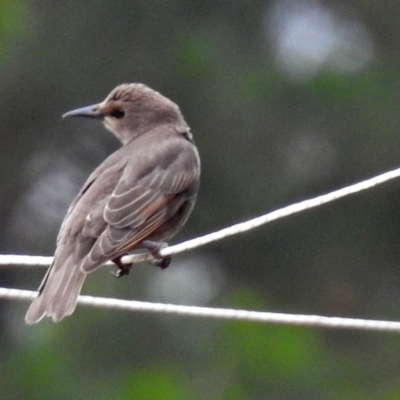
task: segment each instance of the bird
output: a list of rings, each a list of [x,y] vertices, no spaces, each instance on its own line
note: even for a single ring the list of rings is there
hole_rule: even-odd
[[[190,129],[183,117],[178,105],[158,92],[141,83],[130,83],[116,86],[102,103],[80,108],[66,113],[62,117],[85,117],[99,120],[123,144],[95,169],[86,181],[70,206],[60,228],[53,260],[25,317],[26,324],[34,324],[47,317],[57,322],[73,313],[86,276],[111,259],[118,268],[117,276],[128,275],[131,265],[122,263],[121,258],[134,250],[143,249],[151,253],[155,265],[166,268],[171,260],[171,256],[161,256],[160,251],[186,222],[195,204],[200,182],[200,157]]]

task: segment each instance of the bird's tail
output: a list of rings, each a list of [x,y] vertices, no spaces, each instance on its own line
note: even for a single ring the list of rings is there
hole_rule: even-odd
[[[84,282],[86,275],[80,268],[80,263],[74,263],[72,255],[65,258],[60,266],[54,263],[49,269],[41,285],[38,289],[39,293],[32,303],[26,315],[25,320],[27,324],[34,324],[38,322],[45,316],[50,317],[56,322],[73,313],[76,307],[78,297]]]

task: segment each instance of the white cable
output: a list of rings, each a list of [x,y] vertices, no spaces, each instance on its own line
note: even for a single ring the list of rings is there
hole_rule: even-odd
[[[400,168],[396,169],[344,188],[310,199],[302,201],[261,216],[248,221],[239,223],[212,233],[192,239],[174,246],[170,246],[160,251],[161,255],[166,256],[176,254],[202,246],[209,243],[214,242],[239,233],[245,232],[281,218],[322,205],[360,191],[365,190],[400,176]],[[46,266],[50,265],[53,259],[52,257],[9,255],[0,255],[0,265],[33,265]],[[123,263],[136,263],[151,259],[151,256],[144,254],[139,255],[130,255],[122,258]]]
[[[400,322],[376,320],[370,320],[350,318],[332,317],[313,315],[302,315],[230,309],[189,306],[145,302],[117,299],[86,296],[79,296],[79,304],[98,308],[109,309],[114,309],[143,312],[174,314],[178,315],[219,319],[244,321],[285,325],[307,326],[328,328],[349,329],[389,332],[400,332]],[[0,298],[9,299],[28,300],[32,300],[38,294],[35,292],[23,290],[0,288]]]
[[[245,222],[236,224],[230,227],[172,246],[165,248],[160,251],[161,255],[165,256],[175,254],[199,247],[212,242],[240,233],[245,232],[278,219],[315,207],[319,206],[357,192],[371,188],[377,185],[400,176],[400,168],[366,180],[315,198],[302,201],[261,216]],[[48,266],[52,261],[52,257],[9,255],[0,255],[0,265],[25,265]],[[129,255],[122,258],[123,263],[135,263],[150,259],[149,255]]]
[[[49,266],[53,260],[53,257],[49,256],[38,256],[16,255],[0,255],[0,265],[7,265],[30,266]]]
[[[332,328],[340,328],[400,332],[400,322],[358,319],[309,315],[299,315],[228,309],[197,307],[143,302],[84,296],[79,296],[79,304],[102,308],[111,308],[125,310],[148,312],[155,312],[211,318],[271,323],[289,325],[310,326]],[[160,252],[163,256],[176,254],[180,252],[186,251],[235,234],[247,231],[275,220],[318,206],[322,205],[340,198],[375,186],[400,176],[400,168],[321,196],[294,204],[245,222],[237,224],[213,233],[187,241],[177,245],[165,248]],[[52,261],[54,257],[8,255],[2,255],[0,259],[0,265],[39,265],[48,266]],[[32,300],[37,292],[13,289],[0,288],[0,298],[11,299],[21,299]],[[135,262],[147,259],[146,255],[127,256],[123,258],[123,262]]]
[[[171,255],[189,250],[236,234],[245,232],[275,220],[312,208],[319,206],[357,192],[371,188],[377,185],[400,176],[400,168],[363,181],[315,198],[302,201],[269,213],[245,222],[236,224],[232,226],[207,235],[190,240],[174,246],[171,246],[160,251],[163,256]],[[122,261],[127,262],[130,256],[125,256]]]

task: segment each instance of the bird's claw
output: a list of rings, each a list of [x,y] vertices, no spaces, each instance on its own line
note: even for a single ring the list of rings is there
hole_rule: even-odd
[[[144,247],[148,250],[153,257],[152,264],[163,269],[167,268],[171,262],[171,256],[162,256],[160,253],[161,250],[168,246],[168,244],[164,242],[159,242],[148,240],[144,240],[142,243]]]
[[[119,278],[126,275],[129,275],[132,265],[132,263],[123,264],[121,260],[122,256],[120,256],[116,258],[111,261],[115,263],[118,268],[119,269],[115,272],[111,272],[114,276]]]
[[[153,258],[155,259],[151,261],[153,265],[154,265],[163,269],[167,268],[170,264],[172,259],[171,256],[160,256],[160,258]]]

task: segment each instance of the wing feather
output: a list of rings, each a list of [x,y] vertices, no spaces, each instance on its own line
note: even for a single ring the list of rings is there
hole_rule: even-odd
[[[143,152],[134,159],[127,163],[125,169],[103,208],[103,218],[106,224],[104,231],[98,237],[82,265],[82,271],[89,272],[105,261],[116,257],[132,249],[159,229],[177,210],[180,205],[188,197],[186,193],[198,180],[198,158],[194,145],[179,137],[170,138],[157,146],[157,152]]]

